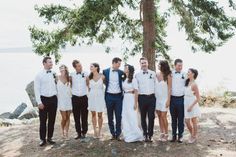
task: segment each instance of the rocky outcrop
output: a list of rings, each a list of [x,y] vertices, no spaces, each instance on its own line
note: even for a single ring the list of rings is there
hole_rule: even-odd
[[[29,83],[26,87],[26,89],[25,89],[28,95],[33,106],[33,107],[37,107],[38,105],[36,101],[34,90],[34,82],[33,81]]]
[[[2,113],[0,116],[1,119],[8,119],[10,117],[11,113],[9,112],[4,112],[6,113]]]
[[[37,121],[38,121],[38,117],[39,113],[38,112],[38,108],[35,108],[27,106],[27,108],[25,108],[26,103],[21,103],[23,104],[19,105],[13,113],[7,112],[0,115],[0,126],[8,127],[14,125],[27,124],[31,124]],[[21,114],[18,117],[18,115],[20,112]],[[24,112],[21,112],[22,111]]]
[[[28,106],[24,103],[23,103],[19,105],[13,112],[9,117],[9,119],[17,119],[23,112],[27,107]]]
[[[18,119],[20,120],[25,119],[37,118],[39,114],[38,113],[38,109],[34,108],[29,108],[31,109],[26,110],[20,115]]]

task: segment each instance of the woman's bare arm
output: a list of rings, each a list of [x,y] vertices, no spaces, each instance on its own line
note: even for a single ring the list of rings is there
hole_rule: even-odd
[[[166,108],[168,108],[170,104],[171,95],[172,87],[172,76],[170,75],[168,75],[167,83],[168,87],[168,97],[167,101]]]
[[[191,88],[194,93],[195,97],[196,95],[196,100],[193,102],[191,106],[192,106],[192,107],[198,103],[199,103],[200,99],[200,94],[199,89],[197,85],[198,84],[193,84]]]

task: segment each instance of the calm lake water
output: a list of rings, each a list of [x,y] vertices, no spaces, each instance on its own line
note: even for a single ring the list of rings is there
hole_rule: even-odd
[[[33,80],[35,76],[42,68],[41,59],[43,58],[33,53],[0,53],[0,80],[1,84],[0,91],[0,113],[14,110],[14,108],[22,102],[24,102],[31,106],[28,96],[25,91],[25,88],[28,83]],[[187,56],[185,55],[180,57],[184,60],[185,71],[190,67],[194,67],[198,69],[200,73],[198,80],[198,83],[202,92],[217,91],[216,89],[223,89],[236,90],[236,80],[235,71],[228,67],[236,67],[234,60],[230,55],[227,60],[221,61],[221,57],[225,57],[223,53],[222,56],[212,55],[198,55],[192,54]],[[112,58],[116,56],[120,56],[120,53],[113,53],[109,54],[103,53],[65,53],[62,58],[59,64],[54,67],[54,71],[58,71],[58,66],[61,64],[65,64],[69,67],[70,71],[74,71],[73,70],[71,63],[73,59],[78,59],[82,61],[83,67],[88,72],[90,63],[94,62],[98,62],[102,69],[109,67],[111,63]],[[139,69],[139,56],[137,56],[129,59],[128,63],[135,65],[136,69]]]

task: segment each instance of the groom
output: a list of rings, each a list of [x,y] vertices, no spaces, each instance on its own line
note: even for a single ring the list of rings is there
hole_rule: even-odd
[[[119,70],[121,63],[122,60],[121,59],[116,57],[117,58],[113,58],[112,63],[112,67],[104,70],[102,74],[106,77],[105,78],[104,82],[106,86],[105,93],[105,98],[107,110],[108,119],[108,123],[110,131],[110,132],[112,135],[112,140],[116,140],[120,141],[121,127],[121,123],[122,103],[123,96],[122,91],[122,77],[124,77],[124,72],[120,70]],[[115,128],[114,126],[113,115],[115,112],[116,126]]]

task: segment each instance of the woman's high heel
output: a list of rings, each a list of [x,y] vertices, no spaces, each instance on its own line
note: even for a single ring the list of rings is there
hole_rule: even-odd
[[[168,141],[168,134],[164,134],[163,139],[162,137],[162,142],[164,142]]]

